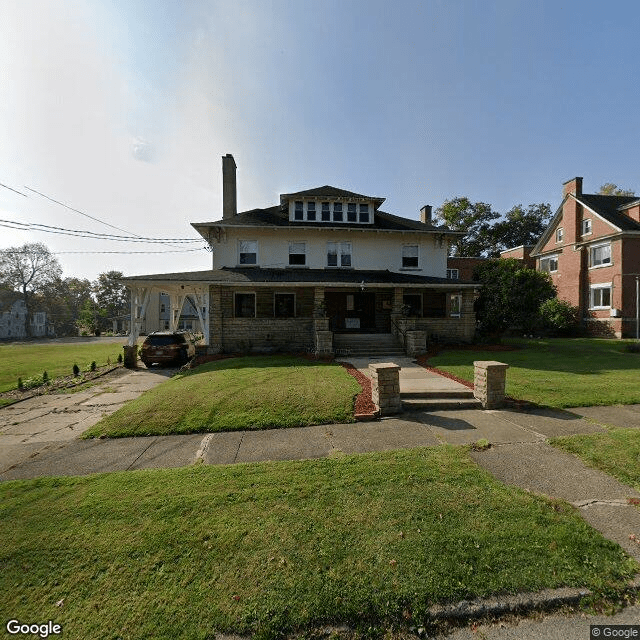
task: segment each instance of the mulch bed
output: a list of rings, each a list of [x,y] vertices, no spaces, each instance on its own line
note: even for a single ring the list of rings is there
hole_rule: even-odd
[[[351,363],[345,362],[339,363],[346,369],[348,373],[354,377],[361,387],[361,391],[356,398],[354,410],[354,416],[356,420],[370,420],[376,418],[378,414],[376,407],[372,400],[371,381],[369,378],[357,369]]]

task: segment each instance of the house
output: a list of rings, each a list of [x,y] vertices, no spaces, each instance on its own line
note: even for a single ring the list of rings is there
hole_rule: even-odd
[[[25,320],[27,312],[22,294],[15,291],[4,289],[0,291],[0,339],[23,339],[27,337],[25,330]],[[33,311],[30,323],[31,337],[46,337],[54,334],[53,327],[48,326],[46,312],[41,310]]]
[[[280,195],[279,204],[238,213],[236,202],[236,165],[232,155],[223,156],[223,219],[191,224],[207,242],[212,252],[212,269],[204,271],[133,276],[122,279],[132,292],[132,315],[135,320],[129,344],[140,330],[154,292],[168,293],[170,328],[175,328],[185,299],[190,298],[201,325],[208,353],[287,350],[332,353],[334,334],[376,333],[396,336],[412,353],[423,348],[426,339],[472,340],[475,331],[474,294],[477,284],[446,279],[448,243],[461,233],[432,224],[430,205],[421,208],[419,221],[384,212],[381,207],[385,199],[327,186]]]
[[[577,177],[563,184],[563,200],[551,222],[530,254],[536,259],[537,269],[549,273],[558,292],[558,298],[566,300],[578,308],[589,333],[596,335],[614,335],[618,337],[638,337],[638,285],[640,278],[640,199],[636,196],[614,196],[583,193],[582,177]]]
[[[492,258],[478,257],[472,257],[450,256],[447,260],[447,278],[455,280],[475,281],[474,274],[476,268],[490,260]],[[500,252],[500,258],[507,259],[514,259],[519,260],[522,266],[526,268],[535,269],[535,260],[529,256],[534,245],[525,245],[506,250]]]

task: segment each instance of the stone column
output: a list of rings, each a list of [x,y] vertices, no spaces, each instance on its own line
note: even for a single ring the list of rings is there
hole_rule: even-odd
[[[316,343],[315,346],[317,355],[333,355],[333,332],[320,330],[315,332]]]
[[[123,363],[125,368],[132,369],[138,368],[137,367],[138,349],[137,345],[126,345],[123,347],[124,351]]]
[[[408,331],[406,335],[406,341],[405,348],[408,356],[414,356],[426,354],[426,331],[413,331]]]
[[[369,365],[372,390],[372,399],[374,403],[378,408],[381,416],[395,414],[399,412],[401,407],[400,396],[399,375],[400,367],[393,363],[373,363]]]
[[[501,407],[504,403],[506,379],[506,371],[510,365],[494,361],[474,361],[474,397],[482,403],[484,409],[492,409]]]

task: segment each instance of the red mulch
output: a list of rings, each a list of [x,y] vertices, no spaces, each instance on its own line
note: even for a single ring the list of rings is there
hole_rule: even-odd
[[[358,420],[364,420],[376,418],[377,413],[377,409],[372,400],[371,381],[367,376],[354,367],[351,363],[341,362],[340,364],[346,369],[348,373],[354,377],[361,387],[361,391],[356,398],[354,410],[354,417]]]

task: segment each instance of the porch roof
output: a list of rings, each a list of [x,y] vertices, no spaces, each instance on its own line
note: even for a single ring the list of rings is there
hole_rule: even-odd
[[[409,273],[397,273],[386,270],[361,270],[338,268],[316,269],[294,268],[270,268],[250,267],[230,268],[224,267],[220,269],[213,270],[131,276],[122,279],[123,283],[128,285],[157,284],[202,284],[250,286],[260,285],[283,286],[300,285],[343,286],[422,286],[436,288],[476,288],[480,285],[476,282],[461,281]]]

